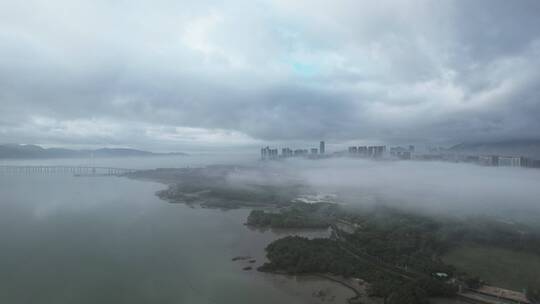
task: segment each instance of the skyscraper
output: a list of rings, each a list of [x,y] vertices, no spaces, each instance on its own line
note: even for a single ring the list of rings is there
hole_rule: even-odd
[[[320,145],[319,152],[320,154],[324,154],[325,152],[325,143],[324,141],[320,141]]]

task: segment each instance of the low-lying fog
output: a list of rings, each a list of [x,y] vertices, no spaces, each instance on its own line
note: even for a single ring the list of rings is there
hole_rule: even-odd
[[[404,161],[375,161],[349,158],[320,160],[291,160],[261,163],[264,170],[238,173],[230,177],[231,181],[238,184],[247,183],[268,184],[301,183],[309,185],[317,192],[338,194],[345,204],[350,205],[368,206],[376,204],[382,204],[442,215],[497,215],[505,218],[530,222],[540,219],[540,170],[519,168],[489,167],[459,163]]]

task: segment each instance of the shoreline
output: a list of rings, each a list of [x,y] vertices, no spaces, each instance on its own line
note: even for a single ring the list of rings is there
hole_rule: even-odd
[[[271,272],[261,271],[254,269],[256,273],[269,274],[275,276],[279,276],[294,277],[298,276],[308,278],[316,278],[328,282],[333,283],[346,289],[351,291],[354,296],[347,298],[347,303],[352,304],[364,304],[359,299],[363,296],[362,292],[350,284],[339,278],[335,278],[331,275],[325,274],[313,274],[291,275],[284,272]],[[131,176],[128,174],[123,176],[129,179],[156,183],[166,186],[165,190],[170,186],[176,184],[172,181],[165,178],[158,178]],[[272,230],[276,229],[276,228],[266,227],[264,228],[247,225],[247,218],[246,222],[241,224],[250,230],[257,230],[264,233],[270,232],[279,236],[279,237],[283,237]],[[261,209],[271,209],[276,208],[276,205],[262,207],[252,206],[233,207],[229,209],[246,209],[250,210]],[[297,228],[278,228],[279,232],[287,232],[296,233],[305,229]],[[161,200],[171,204],[182,203],[180,204],[191,205],[185,202],[175,202],[158,196],[159,191],[153,194]],[[197,204],[202,209],[210,209],[223,210],[223,208],[208,206]],[[329,230],[328,229],[307,229],[308,231],[319,230]],[[266,255],[264,255],[263,259],[266,259]],[[232,261],[236,261],[234,257]],[[311,300],[309,297],[305,299]]]
[[[347,303],[352,304],[372,304],[370,303],[366,303],[361,301],[362,296],[366,296],[363,290],[359,290],[359,289],[353,286],[350,283],[346,282],[347,279],[334,276],[330,274],[315,273],[297,274],[290,274],[284,271],[263,271],[257,270],[257,272],[279,276],[294,277],[303,277],[307,278],[312,277],[322,279],[334,283],[347,289],[353,292],[353,296],[347,299]],[[373,304],[376,301],[372,301]]]
[[[340,279],[339,278],[335,278],[330,275],[320,274],[316,274],[314,275],[337,283],[353,291],[355,295],[355,296],[348,299],[348,303],[353,304],[362,304],[359,300],[362,295],[359,290]]]
[[[275,208],[279,205],[270,200],[265,203],[259,203],[251,204],[249,200],[242,200],[242,204],[235,203],[235,200],[231,200],[226,196],[223,198],[218,198],[222,204],[218,205],[204,204],[205,199],[212,199],[212,197],[201,197],[196,203],[192,203],[182,200],[174,200],[174,195],[184,194],[183,183],[183,177],[190,182],[195,182],[195,189],[200,188],[201,182],[204,182],[204,176],[206,172],[198,172],[199,169],[180,169],[181,174],[176,175],[174,169],[163,169],[161,170],[150,170],[149,173],[131,174],[124,175],[130,179],[153,182],[165,185],[169,189],[155,192],[155,196],[161,200],[173,204],[177,203],[190,206],[196,205],[203,209],[216,209],[220,210],[239,209],[250,210]],[[330,274],[320,273],[290,274],[283,271],[259,271],[257,268],[257,272],[290,277],[292,276],[315,277],[342,287],[352,292],[354,296],[340,298],[340,302],[346,299],[346,303],[352,304],[365,303],[369,304],[380,302],[377,297],[367,297],[366,286],[361,286],[359,282],[366,282],[358,278],[358,282],[353,282],[354,279],[350,279],[334,276]],[[264,232],[270,230],[271,234],[274,228],[253,226],[244,222],[240,224],[245,226],[250,230],[258,230]],[[316,290],[317,294],[313,293],[312,297],[318,298],[324,302],[325,294],[323,290]],[[299,228],[281,228],[282,231],[299,232],[305,229]],[[272,242],[267,242],[262,248],[262,259],[267,260],[265,247]],[[168,197],[160,195],[161,191],[171,191],[173,196]],[[218,173],[218,178],[228,173],[220,167]],[[248,265],[243,268],[244,271],[253,269]],[[212,178],[216,178],[216,175],[209,174],[212,183]],[[161,172],[166,173],[167,176],[159,176]],[[276,239],[284,237],[286,235],[279,235]],[[189,176],[191,172],[195,173],[194,177]],[[218,183],[219,187],[228,186]],[[256,200],[257,196],[250,197]],[[177,189],[171,190],[175,185]],[[203,171],[210,170],[206,167]],[[211,190],[203,190],[204,193]],[[193,184],[188,183],[188,187]],[[231,201],[231,205],[226,204]],[[202,191],[194,192],[196,194]]]

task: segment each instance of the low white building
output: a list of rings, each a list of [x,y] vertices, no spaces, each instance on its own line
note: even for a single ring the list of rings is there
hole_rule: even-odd
[[[525,166],[524,158],[523,157],[515,156],[499,156],[498,159],[498,166],[509,167],[520,167]]]

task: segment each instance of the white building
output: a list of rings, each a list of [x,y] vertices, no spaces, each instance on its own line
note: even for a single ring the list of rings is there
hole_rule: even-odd
[[[525,165],[524,160],[522,157],[516,156],[499,156],[498,159],[498,166],[511,167],[520,167]]]

